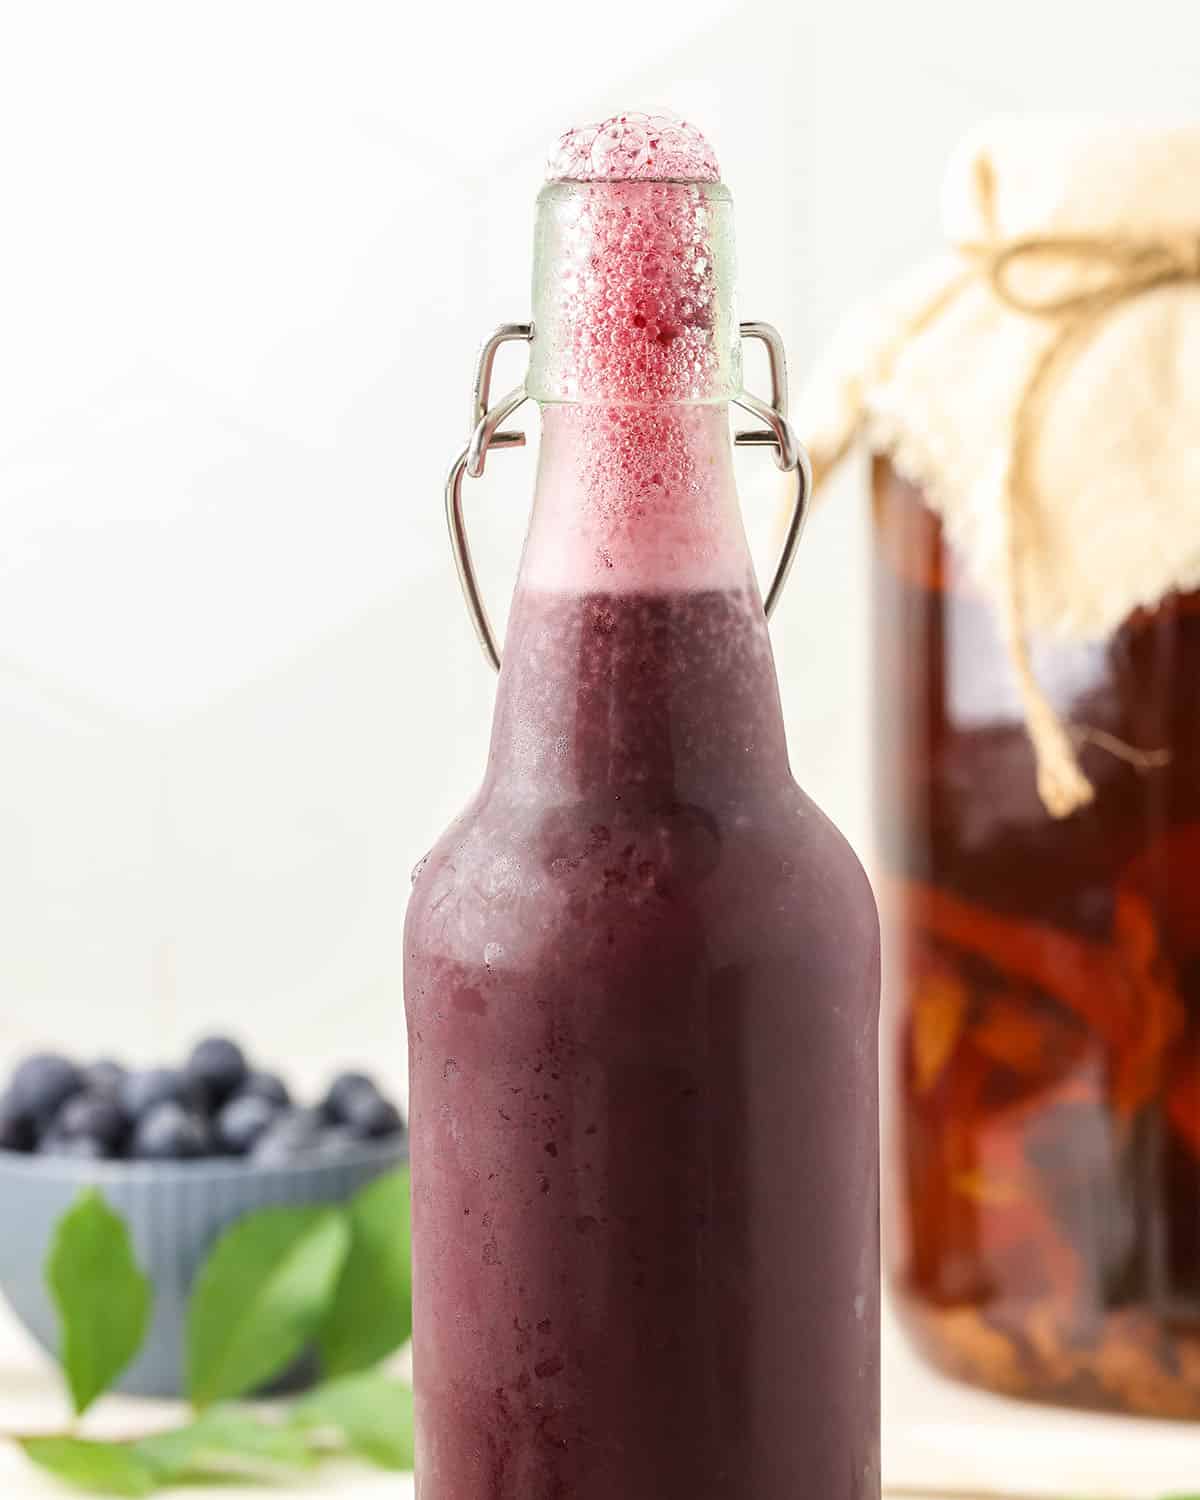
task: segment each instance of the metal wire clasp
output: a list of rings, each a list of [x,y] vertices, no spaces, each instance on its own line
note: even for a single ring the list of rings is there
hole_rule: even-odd
[[[445,507],[453,557],[467,608],[483,652],[494,669],[500,670],[501,656],[479,586],[468,539],[462,502],[463,476],[481,477],[489,450],[525,446],[525,433],[501,429],[528,397],[523,383],[490,405],[490,387],[496,353],[504,342],[530,340],[534,333],[531,324],[505,324],[496,329],[481,349],[474,380],[470,440],[451,465],[445,488]],[[735,433],[736,446],[771,446],[778,469],[795,474],[795,496],[785,537],[763,605],[768,618],[772,615],[790,572],[807,512],[812,486],[810,463],[788,420],[786,362],[782,338],[773,326],[760,321],[740,324],[741,338],[760,340],[767,348],[772,395],[769,404],[744,391],[732,398],[734,404],[762,420],[767,427]]]
[[[453,557],[467,608],[484,654],[495,670],[500,671],[500,651],[481,595],[467,535],[462,503],[462,484],[464,472],[475,478],[482,476],[489,449],[525,446],[524,432],[500,430],[502,423],[508,420],[527,398],[523,383],[515,388],[492,407],[490,403],[490,385],[496,353],[502,344],[511,341],[529,341],[532,337],[532,324],[505,324],[498,327],[483,345],[477,364],[473,388],[471,437],[452,465],[445,488],[445,505]]]

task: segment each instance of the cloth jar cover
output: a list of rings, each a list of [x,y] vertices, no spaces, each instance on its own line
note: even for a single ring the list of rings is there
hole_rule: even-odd
[[[889,456],[902,475],[920,485],[975,580],[1003,619],[1038,763],[1039,790],[1050,813],[1063,817],[1091,799],[1091,788],[1079,769],[1070,728],[1060,723],[1033,676],[1027,636],[1103,639],[1137,606],[1152,607],[1169,592],[1200,587],[1200,126],[1165,128],[1025,119],[994,121],[967,137],[951,160],[943,191],[945,251],[854,312],[817,368],[800,401],[800,423],[818,482],[860,440]]]

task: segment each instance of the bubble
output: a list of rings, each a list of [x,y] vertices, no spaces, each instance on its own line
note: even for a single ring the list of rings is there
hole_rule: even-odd
[[[564,132],[552,149],[547,165],[547,180],[614,181],[625,180],[713,182],[719,180],[719,168],[711,147],[697,128],[669,111],[624,111],[596,124],[589,124]]]
[[[646,135],[641,126],[623,121],[614,121],[600,130],[592,146],[591,164],[596,177],[606,180],[621,180],[636,177],[649,159],[650,154]]]
[[[595,126],[566,131],[559,139],[550,157],[547,167],[547,175],[550,180],[565,179],[577,179],[589,168],[591,151],[598,130]]]

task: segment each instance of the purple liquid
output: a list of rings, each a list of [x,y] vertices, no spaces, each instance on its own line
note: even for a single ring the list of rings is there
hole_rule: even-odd
[[[488,775],[478,799],[439,842],[417,879],[406,931],[414,1196],[418,1493],[423,1500],[861,1500],[878,1495],[878,1315],[876,1045],[878,941],[874,904],[854,854],[790,778],[769,641],[756,593],[734,590],[636,594],[525,592],[513,608]]]

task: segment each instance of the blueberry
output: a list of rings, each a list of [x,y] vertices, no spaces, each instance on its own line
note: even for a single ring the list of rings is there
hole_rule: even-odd
[[[0,1096],[0,1150],[28,1152],[33,1149],[36,1134],[32,1118],[18,1107],[12,1093]]]
[[[211,1037],[198,1042],[187,1061],[186,1072],[203,1090],[208,1101],[210,1110],[215,1111],[238,1091],[248,1075],[247,1062],[241,1048],[233,1041],[224,1037]]]
[[[356,1095],[363,1092],[378,1097],[379,1091],[373,1079],[361,1072],[346,1072],[335,1078],[324,1099],[322,1109],[327,1119],[332,1123],[348,1123],[348,1113],[349,1101]]]
[[[352,1134],[359,1139],[388,1137],[398,1134],[404,1129],[402,1117],[394,1104],[375,1091],[361,1088],[349,1095],[345,1107],[345,1124]]]
[[[111,1096],[101,1093],[82,1093],[74,1096],[65,1103],[53,1121],[49,1134],[51,1138],[60,1141],[84,1139],[94,1140],[108,1153],[115,1153],[120,1149],[126,1133],[127,1121],[120,1104]]]
[[[83,1080],[79,1068],[59,1054],[44,1053],[33,1055],[20,1064],[13,1075],[11,1092],[18,1110],[31,1118],[39,1129],[44,1129],[66,1100],[83,1088]]]
[[[238,1091],[239,1096],[253,1096],[263,1099],[279,1108],[286,1108],[292,1103],[288,1086],[278,1074],[264,1071],[251,1071]]]
[[[102,1059],[87,1066],[83,1071],[84,1087],[88,1092],[105,1094],[115,1098],[119,1097],[129,1072],[122,1064],[110,1059]]]
[[[282,1164],[311,1153],[318,1148],[324,1127],[324,1120],[319,1110],[295,1109],[280,1115],[258,1140],[250,1154],[253,1161],[264,1164]]]
[[[247,1155],[264,1134],[276,1122],[280,1112],[278,1105],[258,1095],[243,1093],[230,1100],[222,1109],[216,1120],[215,1129],[217,1145],[222,1152],[237,1156]]]
[[[156,1067],[128,1074],[121,1087],[120,1101],[126,1116],[135,1123],[163,1103],[172,1102],[187,1110],[196,1110],[203,1102],[193,1081],[177,1068]]]
[[[210,1144],[204,1121],[186,1109],[177,1101],[168,1099],[157,1104],[142,1116],[135,1127],[131,1145],[131,1156],[145,1160],[178,1161],[204,1156]]]

